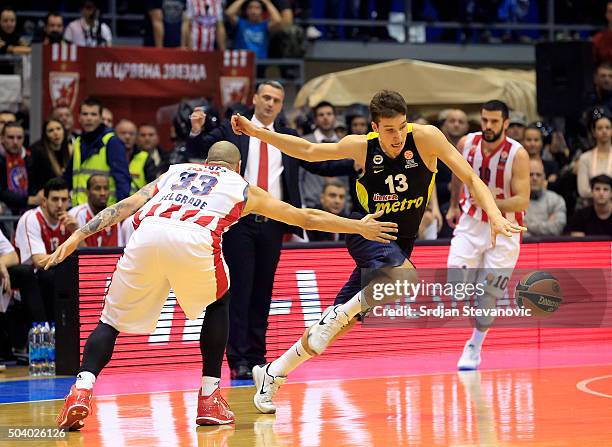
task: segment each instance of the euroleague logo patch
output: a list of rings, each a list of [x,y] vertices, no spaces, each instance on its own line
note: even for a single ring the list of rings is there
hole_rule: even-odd
[[[412,151],[408,150],[404,152],[404,156],[406,160],[405,169],[408,169],[413,168],[418,166],[418,164],[414,159],[414,154]]]
[[[404,153],[404,157],[408,160],[413,159],[414,155],[412,151],[408,150]]]

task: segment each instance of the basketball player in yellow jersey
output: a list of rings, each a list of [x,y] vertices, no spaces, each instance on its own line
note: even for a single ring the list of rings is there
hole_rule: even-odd
[[[377,93],[370,103],[373,133],[367,135],[349,135],[336,143],[312,143],[303,139],[258,128],[245,118],[237,115],[232,118],[233,129],[237,133],[255,137],[272,145],[288,155],[308,161],[318,161],[351,158],[365,169],[356,183],[362,212],[381,210],[385,213],[380,219],[397,223],[398,227],[397,240],[385,245],[371,242],[359,237],[347,237],[345,245],[358,266],[335,300],[335,304],[324,311],[320,320],[305,331],[304,336],[279,358],[270,363],[253,367],[253,376],[257,390],[254,397],[255,406],[263,413],[274,413],[276,409],[272,400],[275,393],[286,379],[287,374],[310,357],[320,354],[341,332],[349,329],[358,314],[382,302],[369,302],[372,295],[361,289],[361,268],[376,269],[377,275],[392,278],[403,268],[403,279],[416,280],[414,268],[409,259],[421,219],[434,184],[437,160],[442,160],[469,188],[490,217],[491,239],[494,244],[497,234],[507,237],[526,229],[519,225],[506,220],[496,206],[490,191],[459,152],[448,142],[442,132],[432,126],[407,123],[407,104],[399,93],[385,90]]]

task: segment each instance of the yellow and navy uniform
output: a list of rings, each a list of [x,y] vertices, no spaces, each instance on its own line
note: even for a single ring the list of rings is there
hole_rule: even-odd
[[[409,122],[407,136],[403,149],[397,157],[391,158],[382,150],[379,140],[379,134],[371,131],[367,136],[367,152],[364,170],[363,174],[357,179],[356,187],[359,204],[364,212],[371,213],[383,210],[384,214],[380,219],[384,221],[390,221],[398,224],[398,238],[413,238],[417,236],[420,223],[435,184],[435,173],[426,166],[421,157],[415,143],[412,131],[412,124]]]

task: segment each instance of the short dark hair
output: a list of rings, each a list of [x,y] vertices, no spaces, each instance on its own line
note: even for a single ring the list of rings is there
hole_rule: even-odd
[[[603,174],[592,177],[589,181],[592,190],[596,184],[603,184],[608,185],[611,189],[612,187],[612,178],[606,174]]]
[[[13,112],[9,110],[5,109],[4,110],[0,110],[0,114],[11,114],[15,116],[17,115]]]
[[[325,183],[322,189],[322,194],[326,193],[327,188],[331,186],[344,189],[346,193],[347,189],[347,188],[345,184],[340,181],[336,179],[331,179]]]
[[[95,98],[88,97],[82,101],[79,108],[79,112],[81,111],[83,106],[85,105],[91,107],[96,105],[99,109],[99,113],[101,116],[102,112],[103,106],[101,101]]]
[[[539,126],[534,123],[530,124],[525,128],[525,132],[527,130],[537,130],[539,133],[542,139],[544,139],[544,134],[541,127]]]
[[[336,110],[335,108],[330,102],[326,101],[322,101],[313,107],[313,113],[315,116],[316,118],[316,115],[319,109],[324,107],[328,107],[332,108],[334,115],[336,114]]]
[[[598,64],[595,70],[596,71],[597,71],[601,68],[612,70],[612,62],[608,61],[602,61],[602,62]],[[611,3],[612,3],[612,1],[608,2]]]
[[[50,17],[61,17],[63,22],[63,18],[62,16],[59,12],[55,11],[50,11],[45,17],[45,24],[47,24]]]
[[[157,127],[152,123],[146,122],[138,125],[138,129],[142,128],[143,127],[149,127],[155,129],[156,133],[157,131]]]
[[[275,80],[265,80],[258,84],[256,89],[256,93],[259,94],[259,92],[262,87],[267,85],[282,91],[284,95],[285,91],[283,85],[279,82]]]
[[[16,121],[12,121],[5,123],[4,127],[3,127],[1,135],[3,136],[6,134],[6,130],[9,128],[19,128],[23,130],[24,130],[24,128],[21,123],[20,123]]]
[[[403,97],[398,92],[389,90],[381,90],[375,94],[370,103],[369,107],[372,120],[377,123],[379,122],[381,118],[392,118],[398,115],[407,115],[407,105]]]
[[[490,100],[482,105],[481,110],[494,111],[501,111],[503,120],[507,120],[509,117],[509,109],[507,105],[503,101],[499,100]]]
[[[87,180],[86,185],[86,189],[89,190],[90,190],[92,185],[91,185],[93,177],[99,177],[108,178],[108,176],[104,174],[98,173],[94,174],[92,174]]]
[[[44,186],[44,198],[48,198],[50,191],[56,191],[69,190],[68,184],[66,182],[62,177],[55,177],[46,182]]]

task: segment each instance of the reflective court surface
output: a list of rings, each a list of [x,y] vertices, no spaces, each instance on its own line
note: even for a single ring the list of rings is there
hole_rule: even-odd
[[[73,446],[279,446],[505,446],[612,446],[612,364],[599,365],[533,368],[379,377],[314,380],[286,384],[277,395],[278,411],[276,415],[260,415],[252,405],[252,386],[225,388],[224,393],[236,414],[236,426],[196,428],[195,417],[197,400],[196,391],[160,391],[144,393],[96,396],[93,415],[86,419],[86,427],[79,433],[70,433],[65,440],[22,442],[0,441],[0,445]],[[61,404],[60,399],[39,402],[0,404],[0,426],[52,426]],[[362,359],[362,368],[367,369],[376,364],[376,359]],[[341,361],[333,361],[333,366],[341,370]],[[150,380],[155,380],[156,373],[151,373]]]

